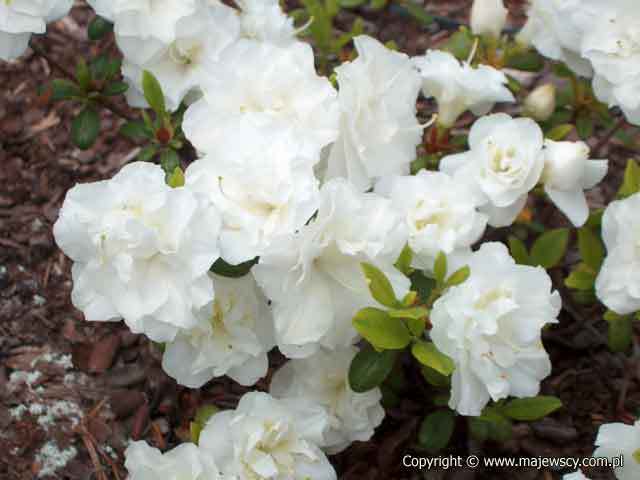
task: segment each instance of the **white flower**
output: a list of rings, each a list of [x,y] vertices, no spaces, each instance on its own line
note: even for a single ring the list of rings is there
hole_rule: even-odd
[[[607,254],[596,281],[596,293],[599,299],[603,303],[611,310],[619,314],[624,315],[640,310],[640,219],[638,215],[640,208],[640,192],[623,200],[613,202],[608,205],[602,218],[602,235],[607,250]]]
[[[8,61],[19,57],[26,51],[32,33],[40,34],[45,33],[47,23],[57,20],[68,13],[73,4],[73,0],[5,0],[0,2],[0,60]]]
[[[325,178],[345,177],[363,192],[373,186],[373,179],[393,174],[401,175],[409,173],[410,163],[416,158],[416,147],[421,143],[422,129],[416,118],[416,103],[420,86],[420,78],[406,55],[390,50],[373,38],[366,36],[358,36],[354,40],[358,55],[358,59],[343,64],[336,68],[341,113],[340,136],[330,150]]]
[[[293,233],[304,225],[317,210],[319,199],[318,182],[311,167],[302,160],[290,157],[290,142],[264,139],[263,145],[256,142],[246,142],[256,147],[254,151],[238,148],[237,165],[223,165],[217,157],[208,156],[191,164],[186,172],[186,183],[189,188],[207,195],[211,202],[223,214],[223,227],[220,239],[221,256],[228,262],[235,265],[256,258],[278,236]]]
[[[190,15],[178,19],[175,26],[175,39],[144,64],[136,64],[125,58],[122,69],[123,76],[130,86],[127,95],[128,103],[134,107],[145,108],[149,107],[142,93],[142,74],[144,70],[150,71],[158,79],[166,99],[167,108],[172,111],[176,109],[189,93],[199,93],[200,81],[207,65],[214,69],[221,51],[239,38],[239,24],[236,12],[231,8],[221,3],[207,0],[199,0],[198,9]],[[221,64],[216,68],[224,68]]]
[[[115,11],[114,7],[115,7],[118,1],[110,0],[87,0],[87,2],[94,10],[96,14],[111,22],[114,20]]]
[[[526,98],[523,106],[526,114],[539,121],[545,121],[549,119],[555,111],[556,105],[556,88],[554,84],[549,83],[536,87]]]
[[[393,177],[376,185],[376,191],[391,198],[394,207],[403,218],[408,231],[408,245],[414,253],[414,267],[431,270],[435,259],[441,251],[448,255],[467,251],[484,233],[487,222],[487,215],[478,212],[477,207],[482,201],[462,183],[456,181],[445,173],[422,170],[414,176]]]
[[[157,449],[150,446],[145,441],[137,441],[129,444],[125,452],[125,466],[129,473],[128,480],[148,480],[152,478],[159,478],[171,480],[223,480],[213,460],[202,453],[194,443],[184,443],[164,453]]]
[[[499,37],[506,23],[508,12],[504,5],[502,0],[474,0],[471,11],[470,23],[472,31],[475,35],[490,35],[495,37]]]
[[[211,275],[215,291],[215,299],[195,312],[199,322],[196,326],[186,330],[180,330],[173,341],[166,344],[162,364],[164,370],[180,384],[192,388],[198,388],[215,377],[226,375],[243,385],[250,386],[266,375],[268,367],[267,353],[275,344],[273,333],[273,320],[267,305],[267,301],[257,287],[251,274],[235,279]]]
[[[271,381],[270,394],[277,398],[300,398],[307,399],[325,408],[330,418],[327,430],[323,435],[323,442],[318,445],[329,453],[334,454],[343,450],[355,441],[367,441],[373,436],[374,430],[384,419],[384,409],[380,406],[381,395],[380,390],[376,388],[364,393],[356,393],[351,389],[348,379],[349,367],[358,350],[354,346],[336,351],[321,350],[312,356],[305,359],[291,360],[278,370]]]
[[[595,444],[598,447],[593,454],[594,457],[604,457],[613,458],[623,455],[624,460],[622,466],[615,468],[614,472],[617,480],[637,480],[640,476],[640,420],[633,425],[628,425],[621,423],[614,423],[602,425],[599,429]]]
[[[74,262],[72,270],[73,281],[72,302],[91,321],[115,320],[122,316],[132,331],[145,334],[155,341],[171,341],[179,328],[190,328],[198,322],[192,310],[203,306],[213,299],[214,291],[206,272],[219,256],[217,242],[221,222],[217,211],[205,205],[205,200],[184,188],[172,189],[165,184],[165,174],[159,166],[144,162],[136,162],[126,166],[110,180],[77,185],[68,192],[54,228],[55,237],[59,246]]]
[[[293,20],[286,15],[282,10],[278,0],[238,0],[238,4],[241,9],[240,19],[242,35],[246,38],[253,39],[263,42],[285,45],[292,43],[295,39],[296,32],[293,24]]]
[[[290,156],[306,158],[312,164],[317,162],[322,148],[336,139],[338,123],[337,93],[326,78],[318,76],[315,71],[313,51],[309,45],[298,42],[286,47],[246,40],[241,40],[221,53],[220,62],[225,68],[214,68],[202,82],[203,98],[190,106],[185,114],[183,126],[186,136],[199,151],[210,155],[218,161],[232,161],[248,149],[255,152],[256,146],[286,138],[290,141]]]
[[[196,11],[199,0],[114,0],[111,11],[101,8],[102,13],[112,13],[111,19],[114,23],[114,29],[118,45],[126,60],[135,64],[144,64],[158,55],[176,39],[176,25],[181,18],[191,15]],[[213,0],[214,4],[219,0]]]
[[[438,104],[438,123],[448,128],[452,126],[460,115],[467,110],[471,110],[475,115],[480,116],[487,114],[493,107],[496,102],[515,102],[514,97],[507,87],[507,79],[503,72],[486,65],[480,65],[476,68],[465,62],[461,63],[450,53],[437,50],[429,50],[426,55],[412,59],[422,77],[422,91],[426,98],[435,97]]]
[[[621,108],[629,122],[635,125],[640,125],[640,76],[635,79],[627,81],[621,84],[614,84],[608,81],[604,76],[596,75],[593,80],[592,86],[596,97],[601,101],[608,104],[610,107],[617,106]]]
[[[483,208],[489,215],[489,224],[495,227],[506,226],[512,223],[524,206],[529,191],[538,183],[544,166],[543,145],[543,135],[541,129],[533,120],[526,118],[512,119],[509,115],[499,113],[481,118],[474,123],[469,135],[470,150],[464,153],[448,156],[442,159],[439,169],[454,176],[456,180],[466,183],[486,198],[487,203]]]
[[[581,56],[581,48],[585,27],[594,19],[593,2],[582,0],[532,0],[527,13],[528,19],[524,27],[518,35],[517,39],[524,44],[532,45],[543,55],[551,59],[565,62],[575,73],[589,78],[593,72],[590,62]]]
[[[583,191],[593,187],[603,179],[607,172],[607,160],[589,160],[589,146],[583,142],[557,142],[546,139],[544,145],[544,157],[545,165],[541,179],[544,185],[545,191],[549,197],[556,205],[571,221],[575,226],[580,227],[587,221],[589,210]]]
[[[315,444],[326,427],[328,419],[323,409],[315,407],[300,399],[277,400],[267,394],[258,392],[249,392],[241,398],[236,410],[217,413],[210,418],[200,435],[199,444],[204,455],[212,458],[224,474],[239,480],[269,479],[274,480],[336,480],[336,473],[324,454]]]
[[[455,367],[452,379],[452,390],[449,406],[463,415],[478,416],[490,399],[497,401],[509,396],[530,397],[538,394],[540,381],[551,373],[551,364],[540,338],[542,326],[555,322],[561,307],[560,297],[557,292],[551,292],[552,286],[551,280],[543,268],[517,265],[509,255],[507,248],[502,243],[485,243],[465,261],[470,267],[470,277],[461,285],[450,288],[435,302],[430,318],[433,325],[431,337],[438,349],[453,359]]]
[[[328,181],[321,189],[321,199],[317,217],[297,233],[275,239],[261,256],[260,262],[252,269],[256,279],[273,302],[277,344],[281,351],[290,358],[306,357],[314,353],[322,346],[329,349],[349,346],[358,337],[352,325],[352,317],[362,308],[376,304],[369,291],[361,266],[362,261],[373,263],[388,276],[398,298],[402,298],[408,292],[409,282],[393,265],[406,241],[404,229],[389,200],[373,193],[360,193],[349,183],[342,179]]]
[[[569,474],[565,474],[562,478],[562,480],[590,480],[582,473],[581,469],[577,471]]]

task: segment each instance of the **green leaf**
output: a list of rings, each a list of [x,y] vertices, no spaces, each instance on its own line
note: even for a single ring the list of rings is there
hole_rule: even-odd
[[[392,286],[390,282],[382,271],[370,263],[362,263],[361,266],[367,281],[371,293],[374,299],[383,305],[392,308],[396,307],[399,303],[396,297]]]
[[[71,137],[74,144],[79,148],[83,150],[89,149],[95,142],[100,131],[100,117],[97,111],[92,106],[87,106],[73,119],[71,129]]]
[[[399,319],[391,318],[387,312],[373,307],[368,307],[359,311],[353,319],[353,325],[357,332],[375,347],[379,349],[403,349],[411,342],[411,336],[406,326]]]
[[[367,1],[365,0],[338,0],[338,3],[340,7],[345,8],[353,8],[358,7],[362,5]]]
[[[447,446],[453,433],[455,426],[455,414],[450,410],[438,410],[425,417],[420,427],[418,435],[418,441],[421,446],[431,453],[435,453],[441,450]]]
[[[133,140],[140,140],[152,137],[152,133],[146,126],[144,122],[138,121],[129,121],[122,125],[119,130],[121,134]]]
[[[106,96],[114,96],[122,94],[126,92],[129,88],[128,84],[124,82],[117,81],[108,84],[104,87],[101,93]]]
[[[169,176],[167,180],[167,184],[173,188],[184,187],[185,181],[184,173],[179,166],[175,168],[173,173]]]
[[[403,249],[399,256],[394,265],[399,271],[408,276],[413,272],[411,265],[413,258],[413,253],[411,249],[407,243]]]
[[[595,272],[599,271],[605,256],[604,244],[591,228],[587,227],[581,227],[578,231],[578,248],[583,261],[587,265],[592,268]]]
[[[444,284],[447,272],[447,262],[446,255],[442,251],[437,254],[434,264],[434,277],[437,285],[442,285]]]
[[[561,124],[555,126],[550,130],[546,133],[546,137],[551,140],[555,141],[559,141],[563,140],[573,131],[574,127],[572,124]]]
[[[618,198],[625,198],[639,192],[640,190],[640,167],[636,161],[632,159],[629,159],[625,170],[623,183],[617,194]]]
[[[104,18],[100,16],[96,16],[90,23],[88,27],[88,36],[90,40],[95,41],[99,40],[107,34],[113,30],[113,24]]]
[[[584,269],[579,267],[572,271],[568,277],[564,281],[565,285],[569,288],[585,291],[592,290],[595,285],[596,276],[593,272]]]
[[[469,278],[470,272],[470,266],[464,266],[452,274],[446,281],[445,286],[447,288],[459,285],[465,282]]]
[[[533,421],[541,419],[561,408],[562,404],[561,400],[552,396],[537,396],[528,398],[516,399],[510,401],[500,409],[504,415],[512,419],[520,421]]]
[[[468,29],[462,28],[453,34],[443,45],[443,50],[447,51],[456,57],[457,59],[465,61],[470,53],[474,43],[474,38]]]
[[[63,79],[55,79],[51,82],[52,92],[52,101],[58,101],[67,100],[83,96],[84,95],[79,88],[75,83],[69,80]]]
[[[150,161],[154,158],[157,153],[157,147],[154,145],[148,145],[141,150],[137,157],[137,161]]]
[[[180,161],[177,152],[171,149],[166,149],[161,153],[160,160],[160,164],[167,175],[172,174],[176,168],[180,166]]]
[[[594,121],[589,112],[584,113],[579,115],[576,119],[576,130],[578,134],[581,139],[586,140],[590,138],[593,133],[595,124],[594,125]]]
[[[348,375],[349,385],[354,392],[359,393],[366,392],[375,388],[382,384],[392,370],[395,362],[396,352],[390,350],[379,352],[369,348],[365,348],[357,353],[351,363]]]
[[[411,16],[424,26],[430,25],[433,21],[433,17],[427,13],[422,5],[418,5],[412,2],[412,0],[404,0],[400,2],[402,6],[409,14]]]
[[[574,77],[574,73],[563,63],[559,62],[553,64],[552,69],[553,73],[557,76],[563,78],[570,78]]]
[[[450,386],[450,377],[442,374],[436,370],[432,368],[423,365],[421,371],[422,375],[428,383],[436,387],[440,387],[442,388]]]
[[[517,237],[512,235],[508,237],[509,250],[511,255],[518,264],[525,265],[530,265],[530,260],[528,251],[523,241]]]
[[[525,50],[521,49],[510,51],[507,57],[506,67],[518,70],[532,72],[538,72],[544,67],[545,63],[543,58],[535,50],[529,49]]]
[[[488,438],[498,442],[506,442],[512,437],[512,422],[506,417],[495,407],[486,407],[483,411],[481,416],[476,417],[478,421],[487,423],[487,430]]]
[[[197,445],[199,441],[200,434],[203,429],[210,418],[214,415],[220,411],[216,406],[212,405],[204,405],[197,410],[194,420],[190,424],[190,432],[191,442]]]
[[[608,324],[608,340],[609,348],[614,352],[626,352],[630,347],[632,343],[633,329],[633,317],[629,315],[619,315],[609,310],[604,317]]]
[[[432,292],[435,287],[435,280],[431,278],[425,276],[422,271],[416,270],[410,275],[411,283],[411,288],[413,291],[417,291],[418,295],[423,302],[426,302],[429,298]]]
[[[229,264],[221,258],[216,261],[210,269],[212,273],[225,277],[232,278],[239,278],[248,274],[253,266],[258,263],[258,256],[255,259],[236,265]]]
[[[405,324],[406,322],[407,327],[413,336],[418,337],[422,336],[426,327],[426,318],[409,318],[405,320]]]
[[[86,62],[83,58],[80,58],[77,63],[76,68],[76,72],[75,76],[79,86],[82,90],[87,91],[91,84],[92,76],[88,66]]]
[[[405,319],[409,318],[414,319],[419,319],[427,317],[430,311],[425,307],[419,306],[417,307],[408,308],[402,309],[393,309],[388,312],[389,316],[393,318],[400,318]]]
[[[159,117],[164,117],[166,113],[164,95],[160,84],[154,75],[146,69],[143,73],[142,84],[144,96],[147,102]]]
[[[448,356],[439,351],[433,342],[427,342],[419,340],[414,343],[411,350],[413,355],[421,364],[431,368],[446,376],[450,375],[455,369],[455,364]]]
[[[107,80],[110,70],[110,66],[111,62],[109,58],[105,55],[100,55],[93,60],[90,65],[90,69],[92,78],[96,80]]]
[[[531,262],[535,265],[539,265],[546,269],[551,268],[559,264],[566,252],[569,238],[569,230],[565,228],[562,228],[548,231],[541,235],[534,243],[531,250]]]

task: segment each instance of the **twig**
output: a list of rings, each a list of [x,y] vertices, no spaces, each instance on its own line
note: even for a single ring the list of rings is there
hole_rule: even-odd
[[[33,42],[31,42],[31,49],[39,56],[43,58],[51,65],[57,69],[66,77],[71,80],[75,81],[75,75],[69,70],[54,59],[44,50]],[[131,121],[136,119],[107,99],[100,97],[93,99],[93,100],[116,115],[126,120]]]
[[[607,133],[600,139],[592,151],[592,155],[594,158],[598,158],[602,149],[611,139],[626,123],[626,117],[622,116],[615,125],[611,127]]]

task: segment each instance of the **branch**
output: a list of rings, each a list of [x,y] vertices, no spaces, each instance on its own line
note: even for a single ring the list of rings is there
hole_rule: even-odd
[[[54,67],[67,78],[70,80],[75,81],[75,77],[74,73],[55,60],[43,49],[34,42],[31,42],[30,46],[34,53],[47,61],[47,63]],[[133,121],[135,118],[107,99],[102,97],[91,99],[116,115],[128,121]]]
[[[598,158],[602,149],[612,138],[626,123],[626,119],[624,115],[623,115],[614,126],[612,126],[606,134],[601,138],[593,149],[592,157]]]

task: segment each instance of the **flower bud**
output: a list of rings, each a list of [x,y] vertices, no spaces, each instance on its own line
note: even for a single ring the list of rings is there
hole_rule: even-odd
[[[505,27],[508,12],[504,5],[502,0],[474,0],[471,12],[471,20],[470,20],[472,32],[476,35],[490,35],[495,37],[499,37],[503,28]]]
[[[556,87],[552,84],[545,84],[534,89],[527,97],[524,102],[524,113],[536,120],[541,121],[545,121],[549,119],[554,112],[556,107]]]

